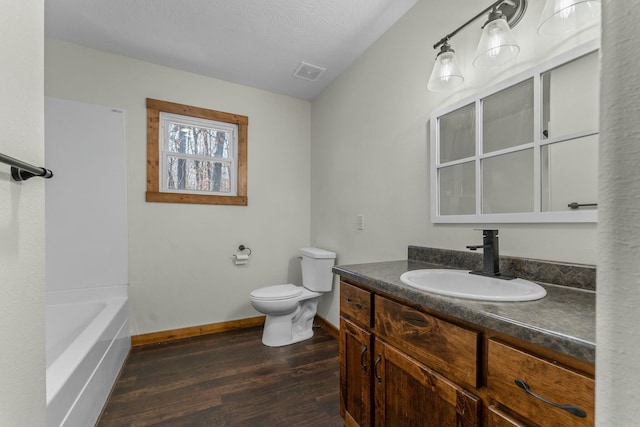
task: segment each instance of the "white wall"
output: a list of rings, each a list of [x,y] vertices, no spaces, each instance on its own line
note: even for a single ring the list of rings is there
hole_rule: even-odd
[[[122,108],[126,111],[126,132],[128,181],[130,301],[133,335],[257,316],[249,301],[249,291],[270,284],[300,282],[300,272],[296,249],[309,245],[310,197],[310,102],[304,101],[54,40],[45,42],[45,91],[48,96]],[[248,207],[228,206],[146,203],[146,114],[145,101],[147,97],[249,116],[248,183]],[[247,267],[235,267],[230,258],[240,243],[253,250],[252,259]]]
[[[0,426],[39,426],[45,424],[45,353],[44,304],[45,296],[44,273],[44,181],[39,177],[18,184],[11,179],[9,166],[0,163],[0,326],[0,341],[2,345],[2,355],[0,359]],[[0,118],[2,125],[0,140],[0,152],[38,166],[44,164],[43,69],[44,0],[17,2],[10,0],[0,0],[0,57],[2,61],[0,68]]]
[[[521,53],[512,64],[496,70],[478,71],[471,64],[480,33],[481,19],[452,38],[452,45],[460,59],[465,82],[460,90],[444,93],[428,92],[427,84],[436,54],[431,45],[456,28],[449,17],[458,15],[460,24],[477,12],[466,0],[453,0],[438,3],[438,10],[434,10],[433,2],[421,0],[312,103],[311,192],[311,244],[337,251],[341,264],[406,258],[407,246],[412,244],[464,251],[465,245],[480,242],[479,224],[457,225],[435,225],[430,222],[429,143],[429,115],[432,110],[447,105],[576,46],[598,37],[600,29],[594,28],[562,40],[546,40],[537,34],[537,25],[544,1],[530,1],[526,15],[513,31],[521,46]],[[596,262],[596,224],[498,224],[501,240],[501,253],[506,255],[592,264]],[[338,300],[335,294],[327,297],[319,309],[320,314],[338,324]],[[356,218],[359,213],[365,215],[365,230],[357,230]]]
[[[640,47],[637,42],[640,32],[637,23],[640,18],[640,3],[626,4],[622,7],[614,1],[604,1],[603,17],[601,108],[600,183],[600,212],[598,236],[598,290],[596,306],[597,325],[596,386],[596,426],[626,426],[637,425],[640,418],[640,407],[637,403],[640,386],[639,354],[640,350],[640,310],[640,269],[637,264],[640,257],[640,140],[640,76],[637,71],[640,67]]]

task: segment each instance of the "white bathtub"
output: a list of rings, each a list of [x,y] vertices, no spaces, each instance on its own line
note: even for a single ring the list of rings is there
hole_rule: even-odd
[[[107,399],[113,385],[131,347],[128,316],[127,285],[102,288],[47,292],[46,332],[47,362],[46,376],[47,426],[85,427],[94,425]]]

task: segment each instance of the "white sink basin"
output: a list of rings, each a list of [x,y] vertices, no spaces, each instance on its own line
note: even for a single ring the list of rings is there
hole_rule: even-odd
[[[521,279],[506,280],[472,274],[468,271],[445,269],[425,269],[409,271],[401,275],[400,280],[411,287],[425,291],[453,297],[487,301],[530,301],[540,299],[546,296],[546,290],[541,286],[535,283]]]

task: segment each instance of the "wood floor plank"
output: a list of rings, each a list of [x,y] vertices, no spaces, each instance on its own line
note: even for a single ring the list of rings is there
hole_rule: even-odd
[[[103,427],[146,426],[241,426],[271,427],[288,426],[330,427],[344,425],[339,413],[339,364],[338,341],[322,328],[315,328],[313,339],[283,347],[271,348],[261,344],[262,326],[133,348],[96,426]]]

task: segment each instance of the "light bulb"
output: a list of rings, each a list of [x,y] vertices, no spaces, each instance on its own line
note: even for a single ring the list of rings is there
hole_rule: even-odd
[[[491,13],[488,21],[483,28],[481,38],[477,48],[475,58],[473,62],[474,67],[484,69],[505,64],[514,59],[518,54],[520,49],[505,18],[503,17],[501,12],[498,10]]]

